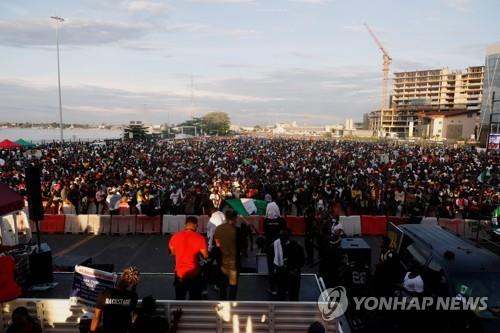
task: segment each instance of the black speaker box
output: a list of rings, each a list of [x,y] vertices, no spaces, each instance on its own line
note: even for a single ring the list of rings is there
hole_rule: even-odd
[[[35,250],[30,256],[30,280],[32,284],[37,284],[51,282],[53,281],[53,272],[52,255],[51,251],[46,244],[42,244],[41,251]]]
[[[39,221],[43,220],[44,214],[42,199],[41,191],[40,176],[40,171],[39,167],[34,166],[30,166],[26,168],[26,187],[28,194],[29,217],[33,221]]]

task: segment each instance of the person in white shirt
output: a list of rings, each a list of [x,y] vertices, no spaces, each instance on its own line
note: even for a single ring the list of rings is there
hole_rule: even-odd
[[[207,225],[207,236],[208,246],[208,250],[210,253],[215,246],[214,240],[213,238],[215,233],[215,229],[220,225],[224,223],[225,223],[225,214],[213,207],[209,207],[211,215]]]

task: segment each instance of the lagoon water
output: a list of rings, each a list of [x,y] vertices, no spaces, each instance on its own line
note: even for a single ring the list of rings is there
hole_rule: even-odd
[[[60,129],[23,128],[0,128],[0,141],[7,139],[15,141],[21,138],[30,141],[37,143],[51,141],[59,141],[60,137]],[[113,130],[105,129],[97,129],[64,129],[63,135],[65,141],[92,141],[106,139],[116,139],[120,138],[122,134],[122,130],[112,129]]]

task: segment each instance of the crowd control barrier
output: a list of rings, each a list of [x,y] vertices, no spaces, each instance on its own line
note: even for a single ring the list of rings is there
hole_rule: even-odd
[[[292,235],[298,236],[299,235],[304,235],[305,233],[305,226],[304,217],[302,216],[285,216],[285,220],[288,228],[291,231]]]
[[[423,217],[421,221],[421,224],[428,225],[438,225],[438,221],[436,217]]]
[[[350,236],[361,235],[361,220],[360,216],[355,215],[351,216],[340,216],[338,221],[342,224],[344,232],[347,236]]]
[[[184,229],[185,219],[186,221],[186,215],[164,215],[163,217],[163,221],[162,234],[171,234]]]
[[[117,234],[121,235],[132,234],[136,233],[137,228],[136,217],[135,215],[109,215],[110,223],[110,230],[111,234]]]
[[[74,234],[85,233],[87,232],[89,215],[65,215],[65,221],[64,232]]]
[[[377,216],[361,215],[361,235],[370,235],[374,236],[381,235],[385,235],[387,231],[387,216]]]
[[[464,220],[460,219],[455,219],[441,218],[438,220],[438,224],[442,227],[454,234],[459,236],[463,236],[464,234]]]
[[[251,228],[254,229],[260,234],[264,234],[264,217],[262,216],[247,216],[243,217],[239,216],[238,219],[244,221],[253,227]]]
[[[63,233],[78,234],[85,233],[97,235],[102,234],[116,234],[120,235],[133,234],[172,234],[184,229],[187,215],[159,215],[155,216],[137,215],[108,215],[84,214],[76,215],[70,214],[62,215],[45,214],[44,218],[40,223],[40,229],[42,233],[54,234]],[[356,236],[360,235],[373,236],[386,235],[388,222],[398,225],[410,223],[411,219],[407,217],[359,215],[340,216],[339,221],[342,225],[346,236]],[[423,217],[420,223],[428,225],[438,225],[456,235],[467,238],[487,238],[487,232],[490,222],[467,219],[453,219],[430,217]],[[31,238],[31,232],[36,230],[33,221],[26,222],[28,218],[24,212],[18,212],[12,222],[17,228],[18,234]],[[304,235],[305,230],[304,216],[284,216],[287,226],[295,236]],[[264,233],[264,216],[252,216],[238,217],[238,221],[243,221],[252,226],[252,231],[262,234]],[[198,219],[198,232],[203,233],[207,232],[207,225],[209,221],[209,215],[194,216]]]
[[[65,215],[57,215],[45,214],[43,220],[39,222],[40,230],[43,233],[47,233],[51,234],[58,233],[64,233],[65,231]]]
[[[197,231],[201,233],[206,233],[207,231],[207,227],[209,220],[209,216],[207,215],[200,215],[202,216],[197,216],[198,220],[198,227]]]
[[[135,232],[139,234],[157,234],[161,233],[161,218],[159,215],[157,216],[137,215],[136,227],[136,231]]]
[[[410,218],[406,217],[390,216],[388,216],[387,219],[387,223],[392,223],[397,226],[410,223]]]

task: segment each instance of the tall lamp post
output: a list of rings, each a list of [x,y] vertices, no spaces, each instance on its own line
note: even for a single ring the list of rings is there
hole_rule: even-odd
[[[63,130],[62,109],[61,90],[60,69],[59,47],[59,24],[65,21],[64,20],[64,19],[60,17],[56,16],[51,16],[51,20],[52,19],[56,21],[56,35],[57,57],[58,77],[58,81],[59,103],[59,112],[60,128],[60,132],[61,148],[63,144]]]

